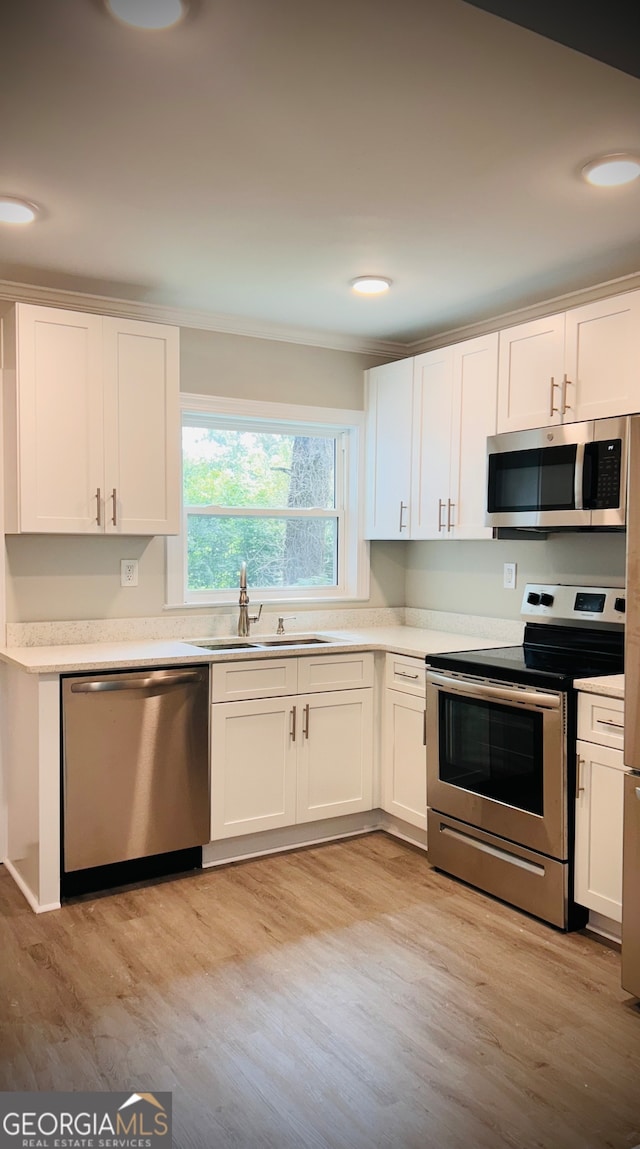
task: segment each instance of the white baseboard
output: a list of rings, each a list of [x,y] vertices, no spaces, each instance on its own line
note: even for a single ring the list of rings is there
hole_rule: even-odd
[[[11,861],[6,858],[2,861],[11,876],[30,906],[37,913],[42,913],[61,908],[61,902],[45,904],[41,904]]]
[[[313,845],[318,845],[348,837],[382,830],[422,849],[426,850],[426,831],[411,826],[379,809],[366,812],[313,822],[300,824],[212,842],[203,847],[203,869]]]
[[[622,935],[622,928],[620,923],[594,911],[589,912],[588,928],[590,931],[600,935],[608,940],[620,943]]]

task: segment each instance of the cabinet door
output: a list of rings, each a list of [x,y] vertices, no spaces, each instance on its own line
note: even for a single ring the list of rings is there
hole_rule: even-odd
[[[427,825],[426,768],[426,752],[424,737],[425,699],[395,690],[387,689],[384,696],[382,778],[382,806],[384,810],[415,826],[426,829]]]
[[[298,776],[297,821],[305,822],[372,809],[373,714],[372,689],[361,689],[299,696],[300,714],[298,741]]]
[[[178,533],[180,522],[179,332],[177,328],[151,323],[105,318],[104,322],[106,531],[111,533],[160,535]]]
[[[414,361],[413,450],[411,537],[417,539],[435,539],[447,537],[447,512],[451,523],[450,492],[450,454],[453,398],[453,347],[448,347],[417,356]]]
[[[296,821],[296,744],[294,740],[297,701],[295,697],[217,704],[212,706],[211,750],[211,822],[213,840],[291,825]]]
[[[575,843],[575,900],[580,904],[617,922],[622,920],[622,873],[624,782],[625,773],[622,751],[579,741],[577,745],[579,774],[577,786]]]
[[[562,421],[560,412],[564,364],[564,342],[565,320],[564,313],[520,325],[500,332],[499,339],[498,400],[497,432],[503,432],[551,425]]]
[[[451,537],[465,539],[492,538],[492,528],[485,526],[487,495],[487,437],[495,433],[496,422],[498,353],[498,334],[494,333],[456,346],[454,350],[454,401],[452,419],[450,490],[447,512],[447,525],[450,529]]]
[[[409,537],[410,528],[411,439],[413,359],[407,359],[368,370],[366,378],[366,514],[365,537],[369,539],[404,539]]]
[[[102,365],[101,317],[68,311],[20,304],[16,306],[15,423],[18,427],[17,522],[9,524],[24,532],[98,533],[102,531],[103,465]]]
[[[603,418],[640,411],[640,291],[633,291],[571,310],[566,315],[566,352],[565,421]]]

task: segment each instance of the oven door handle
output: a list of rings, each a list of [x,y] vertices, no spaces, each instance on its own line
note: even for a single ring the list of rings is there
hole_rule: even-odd
[[[429,672],[427,680],[428,684],[433,684],[452,693],[461,694],[481,699],[496,700],[523,705],[553,709],[560,709],[561,701],[560,695],[541,691],[529,691],[506,686],[501,687],[475,683],[467,683],[444,676],[439,675]]]

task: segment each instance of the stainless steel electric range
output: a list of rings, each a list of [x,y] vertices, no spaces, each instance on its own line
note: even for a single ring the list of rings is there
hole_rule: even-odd
[[[427,776],[429,857],[434,866],[565,930],[585,925],[588,912],[573,902],[573,870],[576,702],[575,679],[617,673],[623,670],[625,592],[617,588],[527,584],[521,614],[526,621],[524,645],[427,656]]]

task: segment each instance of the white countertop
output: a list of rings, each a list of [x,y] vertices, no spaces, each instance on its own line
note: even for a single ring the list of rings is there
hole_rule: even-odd
[[[426,654],[492,648],[511,644],[457,633],[400,626],[312,632],[331,640],[317,645],[290,645],[265,649],[249,648],[210,652],[193,645],[187,640],[138,640],[127,642],[107,642],[50,646],[0,647],[0,660],[33,674],[84,672],[155,665],[176,665],[320,654],[328,651],[379,650],[423,658]],[[257,643],[273,636],[256,633],[249,637]],[[210,636],[214,643],[221,636]],[[289,638],[296,637],[294,633],[287,633]]]
[[[577,690],[619,699],[624,699],[624,674],[616,674],[618,675],[598,676],[589,678],[579,679],[574,682],[574,685]]]

